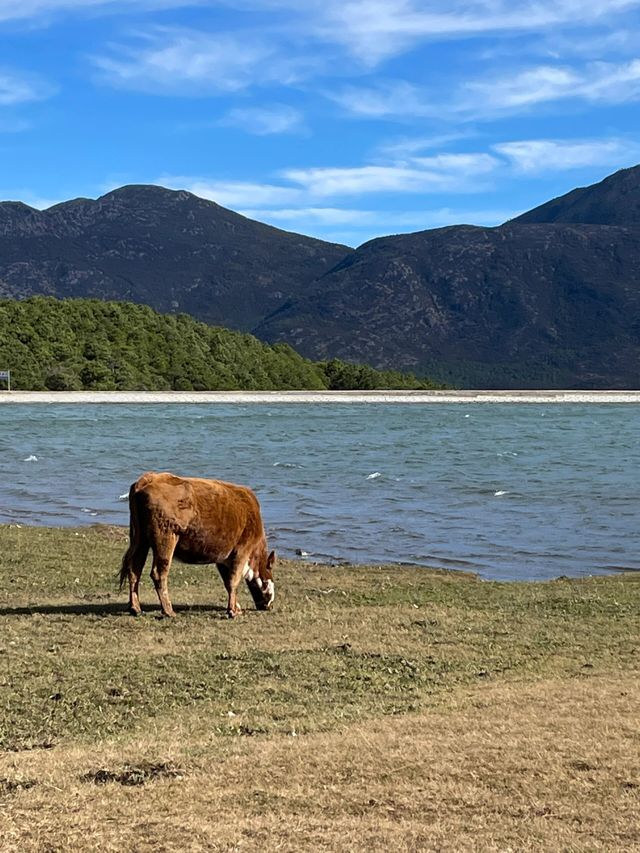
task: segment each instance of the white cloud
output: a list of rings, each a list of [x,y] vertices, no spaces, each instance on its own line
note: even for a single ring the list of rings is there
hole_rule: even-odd
[[[488,153],[474,154],[448,154],[425,158],[413,158],[403,165],[368,165],[356,167],[319,167],[304,169],[291,169],[283,172],[284,178],[303,188],[310,196],[320,198],[331,196],[357,195],[364,193],[405,192],[469,192],[475,189],[470,179],[489,174],[498,164],[497,160]]]
[[[373,165],[348,168],[342,167],[322,167],[288,170],[283,173],[285,178],[303,187],[311,196],[318,197],[354,195],[375,192],[410,192],[442,190],[447,188],[447,177],[431,172],[406,166],[377,166]]]
[[[452,132],[452,133],[429,136],[411,137],[402,138],[380,144],[376,149],[376,155],[382,158],[396,162],[399,160],[404,161],[424,151],[445,147],[451,143],[472,136],[470,132]]]
[[[273,57],[274,49],[263,42],[226,33],[208,34],[190,30],[167,28],[159,28],[148,34],[141,35],[136,46],[121,46],[115,49],[116,56],[95,57],[94,62],[108,80],[115,85],[162,95],[182,93],[208,95],[220,92],[235,92],[246,87],[263,74],[265,63]]]
[[[165,175],[153,182],[169,188],[186,190],[198,196],[215,202],[221,205],[236,209],[274,205],[289,205],[302,200],[302,193],[298,188],[262,183],[239,181],[225,181],[209,180],[205,178],[172,176]]]
[[[80,9],[84,6],[98,5],[105,2],[104,0],[61,0],[0,0],[0,21],[29,18],[37,15],[62,9]]]
[[[489,118],[498,113],[508,113],[521,111],[537,104],[565,99],[576,99],[591,102],[619,103],[638,99],[640,95],[640,60],[635,59],[626,63],[617,64],[600,62],[578,67],[544,65],[511,74],[465,84],[453,108],[455,112],[473,115],[475,119]]]
[[[383,226],[389,229],[386,233],[390,233],[399,228],[408,228],[424,229],[464,223],[471,224],[493,226],[509,220],[521,212],[510,209],[454,209],[449,207],[408,211],[335,208],[301,207],[276,209],[253,208],[241,210],[244,216],[274,223],[285,223],[291,226],[341,226],[345,225],[365,227],[370,226]]]
[[[283,221],[293,218],[295,211],[302,211],[301,216],[317,223],[347,224],[371,220],[372,212],[358,209],[333,207],[321,203],[327,199],[378,193],[473,193],[481,187],[484,180],[500,167],[502,161],[487,152],[465,154],[457,153],[412,158],[404,164],[368,165],[349,167],[315,167],[304,169],[288,169],[281,172],[281,183],[213,180],[201,177],[163,175],[154,182],[173,189],[185,189],[199,196],[236,210],[247,211],[252,216],[260,209]]]
[[[261,136],[268,135],[294,133],[300,133],[305,131],[302,113],[290,106],[281,104],[276,104],[268,107],[258,107],[236,108],[229,111],[219,124],[241,128],[248,133]]]
[[[572,69],[552,66],[540,66],[510,76],[489,80],[468,83],[463,87],[467,94],[457,109],[461,111],[478,111],[512,110],[538,103],[564,97],[570,92],[575,92],[580,77]]]
[[[0,106],[11,106],[26,102],[38,100],[48,97],[54,93],[54,87],[34,75],[17,74],[13,72],[0,70]]]
[[[520,173],[537,173],[595,166],[620,167],[640,159],[640,144],[624,139],[611,138],[607,139],[575,140],[526,140],[501,143],[493,146],[493,150],[510,160],[514,168]]]
[[[492,34],[535,33],[561,25],[582,26],[614,16],[639,6],[640,0],[511,0],[421,0],[327,0],[315,24],[324,38],[342,43],[363,62],[372,66],[389,57],[405,52],[421,42]]]
[[[95,10],[110,10],[115,11],[130,8],[137,12],[147,9],[157,9],[178,8],[201,5],[207,0],[0,0],[0,21],[21,20],[38,18],[42,20],[43,16],[49,16],[54,14],[75,12],[80,13],[91,12]]]
[[[397,81],[382,81],[371,87],[366,87],[350,85],[336,91],[325,91],[328,98],[341,106],[352,115],[364,118],[380,118],[409,116],[413,117],[438,116],[438,105],[427,103],[423,92],[417,87],[407,81],[399,80]]]
[[[298,223],[304,223],[308,225],[367,225],[379,222],[383,214],[379,211],[329,207],[299,207],[297,208],[283,208],[279,209],[255,208],[244,209],[240,212],[247,217],[274,222],[293,224]]]
[[[595,62],[581,65],[547,64],[514,70],[462,83],[444,99],[441,95],[437,98],[406,81],[383,82],[374,87],[349,86],[328,96],[357,118],[403,119],[431,118],[449,121],[491,121],[497,116],[527,112],[539,105],[570,99],[591,103],[622,103],[640,99],[640,58],[621,63]],[[410,149],[413,144],[410,140],[407,144]]]
[[[518,209],[482,208],[475,209],[446,207],[429,209],[405,210],[381,210],[326,207],[295,207],[291,208],[250,208],[239,211],[245,216],[294,232],[308,234],[330,241],[355,246],[374,238],[400,233],[424,230],[462,224],[470,224],[478,226],[495,226],[513,218],[524,211]]]
[[[595,63],[588,67],[587,72],[584,76],[581,91],[582,96],[587,100],[596,101],[604,101],[612,103],[619,103],[638,99],[640,95],[640,59],[635,59],[627,63],[617,65],[601,62]]]
[[[541,42],[536,52],[544,53],[557,59],[561,58],[578,57],[588,60],[593,60],[609,56],[620,58],[626,55],[632,55],[637,52],[638,40],[637,33],[631,26],[620,29],[614,29],[610,31],[600,28],[548,34]]]
[[[522,69],[517,69],[461,83],[444,97],[440,93],[436,96],[406,81],[384,81],[370,87],[352,85],[326,95],[339,104],[355,118],[404,119],[432,118],[450,122],[494,120],[496,116],[523,113],[540,105],[570,99],[591,103],[622,103],[640,99],[640,59],[635,58],[623,63],[597,62],[571,66],[566,64],[545,64]]]

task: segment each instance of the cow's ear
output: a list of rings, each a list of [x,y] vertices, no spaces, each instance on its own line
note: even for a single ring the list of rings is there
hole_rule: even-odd
[[[275,551],[272,550],[269,554],[267,560],[267,568],[272,571],[276,563],[276,556]]]

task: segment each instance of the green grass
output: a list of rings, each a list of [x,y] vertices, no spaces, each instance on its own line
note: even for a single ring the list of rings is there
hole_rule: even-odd
[[[78,741],[124,738],[192,709],[210,722],[210,731],[223,736],[329,731],[339,722],[410,712],[435,704],[456,687],[493,680],[534,679],[549,675],[580,678],[597,671],[636,670],[640,661],[640,576],[626,575],[527,584],[483,582],[470,575],[394,566],[333,568],[284,562],[278,569],[275,611],[256,613],[245,594],[246,614],[234,623],[224,619],[224,591],[215,569],[174,564],[169,583],[178,614],[175,620],[160,619],[151,582],[145,577],[146,618],[135,620],[126,613],[126,594],[117,592],[116,577],[126,538],[118,529],[53,530],[6,527],[0,529],[0,614],[3,626],[0,642],[0,746],[11,751]]]

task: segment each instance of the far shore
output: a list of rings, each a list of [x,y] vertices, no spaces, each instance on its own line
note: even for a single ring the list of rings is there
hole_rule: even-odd
[[[67,404],[74,403],[93,404],[155,404],[230,403],[251,404],[302,403],[411,403],[415,404],[444,403],[640,403],[640,390],[621,391],[613,390],[582,391],[578,390],[465,390],[401,391],[385,390],[355,391],[231,391],[184,392],[148,391],[83,391],[63,392],[19,391],[0,391],[0,404]]]

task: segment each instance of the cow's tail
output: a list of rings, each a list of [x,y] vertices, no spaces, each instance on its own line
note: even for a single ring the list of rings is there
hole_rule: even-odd
[[[133,567],[133,563],[136,556],[144,553],[145,559],[149,548],[146,538],[146,534],[141,528],[138,507],[137,482],[130,487],[129,494],[130,521],[129,532],[130,541],[129,546],[123,557],[119,578],[120,591],[128,580],[130,571]]]

